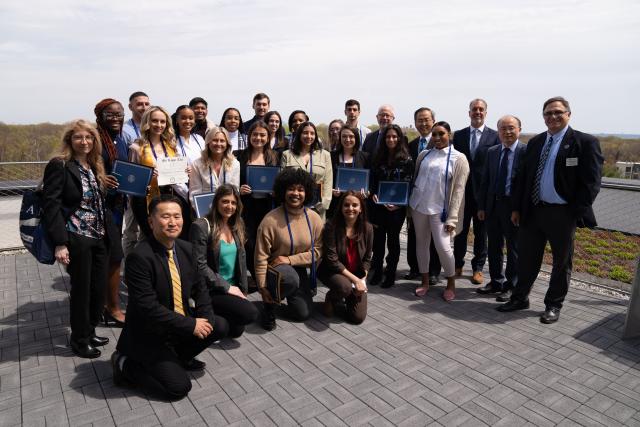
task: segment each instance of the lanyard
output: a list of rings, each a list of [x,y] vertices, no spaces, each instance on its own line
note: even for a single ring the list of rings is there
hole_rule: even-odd
[[[180,144],[181,150],[184,157],[188,157],[187,156],[184,146],[184,142],[183,138],[179,135],[178,136],[178,140]]]
[[[355,168],[355,153],[352,158],[351,168]],[[344,153],[341,153],[342,157],[342,162],[341,162],[343,165],[347,165],[346,164],[344,160]]]
[[[445,223],[447,216],[447,210],[448,200],[447,196],[448,186],[448,173],[450,161],[452,144],[449,144],[449,148],[447,156],[445,171],[444,204],[443,209],[441,215],[441,222]],[[437,148],[433,148],[429,150],[422,158],[418,164],[416,170],[417,171],[416,175],[419,174],[420,168],[422,163],[431,152]]]
[[[313,152],[311,149],[310,154],[310,159],[309,163],[310,167],[309,173],[313,178]]]
[[[140,138],[140,133],[138,128],[133,119],[130,119],[131,124],[134,129],[135,132],[137,137]]]
[[[210,191],[213,192],[214,192],[213,181],[213,176],[211,166],[209,166],[210,184]],[[221,164],[221,166],[223,173],[223,180],[222,184],[225,184],[226,182],[226,170],[224,169],[224,165]]]
[[[156,161],[157,161],[158,158],[152,143],[150,143],[150,147],[153,155]],[[166,147],[165,147],[163,142],[161,142],[161,143],[165,157],[169,157],[166,150]]]
[[[314,289],[317,287],[316,277],[315,254],[314,245],[315,247],[315,241],[309,217],[307,211],[306,207],[304,207],[303,210],[309,230],[311,239],[311,288]],[[289,219],[288,213],[285,207],[283,205],[284,214],[287,225],[288,231],[290,238],[290,256],[294,254],[294,241]]]

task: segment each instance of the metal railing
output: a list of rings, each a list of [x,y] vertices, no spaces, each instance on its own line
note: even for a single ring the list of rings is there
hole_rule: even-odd
[[[0,250],[23,248],[19,234],[18,227],[20,206],[22,198],[22,194],[25,190],[33,189],[39,184],[42,179],[45,167],[48,162],[44,161],[36,162],[0,162]]]

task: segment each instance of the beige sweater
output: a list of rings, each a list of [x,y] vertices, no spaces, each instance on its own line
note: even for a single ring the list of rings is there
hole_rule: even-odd
[[[291,242],[284,214],[284,207],[278,207],[267,214],[258,227],[256,239],[255,258],[255,265],[256,281],[259,288],[265,287],[267,265],[278,256],[287,256],[292,266],[311,266],[311,237],[305,216],[302,212],[296,215],[289,213],[290,224],[294,242],[293,255],[289,255]],[[322,235],[323,223],[319,215],[311,209],[306,209],[312,227],[314,238],[315,262],[319,264],[322,253]]]

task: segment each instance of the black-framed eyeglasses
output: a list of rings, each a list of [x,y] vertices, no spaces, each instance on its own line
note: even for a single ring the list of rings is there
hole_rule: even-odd
[[[106,120],[119,120],[124,118],[124,114],[118,113],[103,113],[103,118]]]
[[[553,117],[559,117],[563,115],[569,111],[553,110],[555,111],[548,111],[543,113],[543,116],[548,118]]]

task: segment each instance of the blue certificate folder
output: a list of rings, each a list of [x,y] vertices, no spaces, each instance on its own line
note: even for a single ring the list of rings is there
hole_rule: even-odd
[[[211,209],[212,204],[215,192],[209,192],[205,193],[197,194],[193,196],[194,204],[194,208],[196,212],[196,216],[199,218],[203,217],[207,215]]]
[[[364,189],[365,192],[369,190],[369,169],[362,169],[339,167],[337,169],[335,188],[341,191],[353,190],[358,192]]]
[[[147,188],[152,177],[153,172],[153,168],[146,166],[134,163],[119,160],[115,160],[111,174],[117,179],[119,185],[116,192],[118,192],[134,196],[143,197],[147,195]]]
[[[409,182],[381,181],[380,180],[378,190],[378,204],[388,204],[404,206],[408,204],[409,192]]]
[[[251,188],[251,192],[262,193],[271,193],[273,190],[273,186],[276,175],[280,172],[280,168],[271,166],[247,166],[247,183]]]

